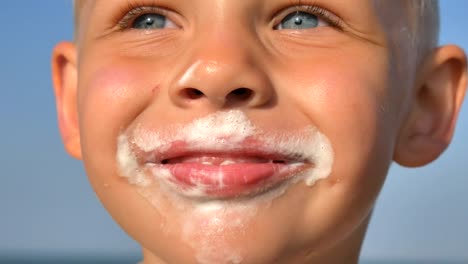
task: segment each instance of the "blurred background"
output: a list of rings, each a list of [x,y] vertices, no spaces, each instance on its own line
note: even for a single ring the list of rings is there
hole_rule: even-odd
[[[140,257],[139,246],[116,225],[101,206],[89,185],[81,163],[66,155],[58,133],[49,64],[51,51],[57,41],[72,39],[73,24],[72,13],[72,1],[42,0],[25,0],[21,1],[5,1],[1,2],[0,34],[0,79],[1,83],[0,106],[0,164],[1,172],[0,195],[0,263],[39,263],[40,259],[47,263],[135,263]],[[453,261],[468,263],[468,175],[467,171],[468,161],[468,103],[463,108],[452,144],[440,159],[428,166],[418,169],[408,169],[393,165],[374,212],[362,253],[364,263],[381,260],[391,263],[415,263],[420,260],[424,263],[449,263]],[[468,50],[467,17],[468,1],[456,0],[441,0],[441,44],[456,43]]]

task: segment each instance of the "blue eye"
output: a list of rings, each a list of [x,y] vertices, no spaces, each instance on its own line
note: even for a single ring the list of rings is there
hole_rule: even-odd
[[[173,22],[167,19],[167,17],[159,14],[151,13],[147,13],[149,14],[145,14],[141,15],[134,20],[131,26],[132,28],[139,29],[143,29],[150,30],[155,29],[172,28],[176,27]]]
[[[300,11],[296,11],[296,12],[291,13],[281,20],[281,22],[277,25],[276,29],[280,30],[285,29],[308,29],[318,27],[321,21],[320,20],[317,16],[309,13]]]

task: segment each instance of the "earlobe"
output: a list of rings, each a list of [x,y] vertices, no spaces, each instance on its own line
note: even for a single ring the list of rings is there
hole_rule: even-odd
[[[400,134],[396,147],[394,155],[394,160],[401,165],[411,167],[422,166],[435,160],[447,147],[452,139],[458,114],[465,94],[467,83],[467,66],[466,57],[462,49],[451,45],[438,48],[425,63],[414,95],[412,108]]]
[[[72,156],[78,159],[81,159],[81,152],[77,105],[77,71],[76,48],[73,43],[65,42],[60,43],[54,48],[52,56],[52,76],[55,96],[58,121],[59,128],[66,151]]]

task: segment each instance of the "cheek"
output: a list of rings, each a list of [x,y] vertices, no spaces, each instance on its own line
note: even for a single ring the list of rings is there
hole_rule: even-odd
[[[114,68],[111,67],[99,70],[85,78],[80,79],[79,87],[80,93],[79,99],[80,113],[84,114],[83,118],[90,118],[90,123],[97,119],[104,121],[103,119],[113,120],[116,118],[121,119],[120,115],[127,111],[118,110],[123,107],[128,110],[128,106],[130,106],[130,102],[135,100],[135,95],[139,89],[134,76],[127,68]]]
[[[80,76],[79,83],[79,106],[80,134],[82,149],[85,165],[89,175],[99,175],[103,179],[112,175],[107,172],[116,170],[113,167],[118,134],[124,129],[141,113],[154,90],[157,86],[146,79],[144,74],[139,74],[138,67],[120,67],[117,65],[106,65],[96,70],[86,72]]]
[[[386,173],[392,154],[395,134],[393,114],[385,107],[391,99],[388,83],[388,68],[384,60],[362,59],[349,56],[338,60],[319,60],[313,66],[301,71],[297,69],[282,76],[289,76],[287,83],[295,83],[293,92],[288,94],[314,124],[329,138],[335,153],[335,157],[332,175],[328,179],[329,183],[334,184],[339,181],[346,191],[358,191],[365,187],[375,193],[378,183],[375,179],[381,181]],[[370,181],[374,187],[369,189]]]
[[[315,65],[310,67],[293,67],[280,75],[289,77],[277,81],[285,88],[283,96],[288,97],[295,107],[300,107],[301,112],[305,114],[309,122],[313,123],[325,135],[329,138],[334,150],[334,161],[332,173],[326,180],[319,182],[316,190],[318,198],[308,204],[302,226],[306,226],[311,218],[324,225],[316,229],[324,232],[321,237],[330,237],[329,243],[340,240],[352,231],[368,214],[384,181],[392,155],[393,148],[394,126],[392,115],[385,107],[391,98],[388,83],[387,66],[382,62],[368,62],[354,58],[347,57],[346,61],[330,60],[316,61]],[[316,212],[330,212],[317,216]],[[346,63],[353,60],[354,64]],[[344,224],[343,219],[348,219]],[[303,231],[299,230],[298,235]]]
[[[117,66],[108,66],[102,67],[91,74],[84,74],[79,83],[79,107],[80,119],[85,134],[91,135],[95,133],[100,136],[116,136],[119,130],[123,129],[136,118],[152,97],[158,90],[159,84],[153,79],[148,79],[143,71],[139,71],[139,67],[126,65],[121,67]]]
[[[319,62],[314,66],[301,70],[297,67],[280,76],[289,76],[283,80],[277,80],[286,88],[281,90],[286,91],[285,96],[291,98],[301,109],[313,123],[317,125],[326,135],[335,139],[334,145],[339,146],[347,142],[340,139],[352,140],[358,145],[369,141],[369,137],[373,138],[378,133],[386,133],[390,131],[386,129],[391,119],[386,107],[390,99],[387,83],[387,67],[381,63],[375,63],[367,64],[363,61],[360,66],[359,61],[348,58],[357,64],[343,63],[323,63]]]
[[[337,181],[346,179],[355,188],[362,188],[374,178],[381,178],[386,174],[387,168],[392,156],[394,140],[394,133],[392,113],[388,112],[386,106],[391,99],[387,82],[387,75],[386,68],[379,65],[372,67],[356,65],[342,68],[338,75],[330,71],[321,73],[323,86],[320,92],[311,92],[320,99],[313,111],[320,111],[323,118],[320,123],[325,134],[329,136],[335,151],[335,160],[334,173],[331,179]]]

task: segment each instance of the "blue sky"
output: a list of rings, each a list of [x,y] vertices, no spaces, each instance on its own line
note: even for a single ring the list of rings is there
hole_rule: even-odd
[[[44,0],[2,1],[0,56],[3,60],[0,66],[0,75],[2,84],[0,100],[0,145],[2,149],[0,157],[2,183],[0,187],[0,253],[25,252],[41,254],[138,254],[138,246],[118,228],[98,202],[88,183],[81,164],[67,156],[62,147],[56,124],[54,100],[51,86],[49,61],[52,47],[58,41],[72,38],[72,12],[71,1]],[[378,202],[363,250],[364,257],[381,258],[463,258],[468,260],[468,175],[466,167],[468,158],[465,152],[468,148],[468,111],[465,103],[452,145],[440,159],[428,166],[418,169],[409,169],[393,166]],[[441,4],[442,26],[441,43],[456,43],[468,50],[467,17],[468,1],[456,0],[442,0]]]

